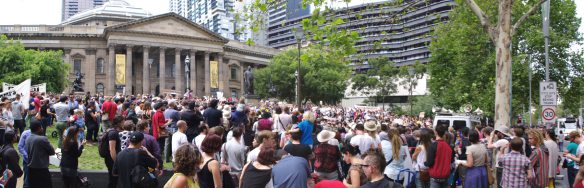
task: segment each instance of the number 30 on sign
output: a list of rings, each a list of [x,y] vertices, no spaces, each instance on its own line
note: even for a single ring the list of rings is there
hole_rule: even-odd
[[[543,106],[542,109],[542,117],[543,123],[554,123],[556,119],[556,107],[554,106]]]

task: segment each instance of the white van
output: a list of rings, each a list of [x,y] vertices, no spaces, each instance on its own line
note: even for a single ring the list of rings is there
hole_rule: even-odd
[[[449,126],[450,127],[459,128],[463,127],[467,127],[472,130],[472,128],[473,130],[476,126],[481,124],[479,116],[470,114],[471,115],[463,114],[458,114],[440,113],[442,114],[438,114],[434,117],[433,124],[433,128],[434,128],[439,124],[445,124]]]

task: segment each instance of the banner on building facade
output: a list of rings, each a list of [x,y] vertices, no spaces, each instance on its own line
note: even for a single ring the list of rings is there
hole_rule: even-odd
[[[46,83],[41,83],[43,84],[32,85],[31,88],[30,92],[35,92],[46,93]],[[2,91],[7,91],[17,86],[13,84],[5,83],[3,81],[2,86]]]
[[[28,109],[29,105],[28,101],[30,100],[31,83],[31,79],[28,79],[23,82],[11,88],[12,89],[5,90],[1,93],[0,94],[0,98],[3,97],[7,97],[8,99],[12,99],[16,98],[16,95],[19,94],[21,95],[21,101],[25,109]]]
[[[218,88],[219,83],[218,80],[218,62],[216,61],[210,61],[210,87],[213,88]]]
[[[125,54],[116,54],[116,71],[115,84],[118,85],[124,85],[125,83],[126,76],[125,74],[126,58]]]

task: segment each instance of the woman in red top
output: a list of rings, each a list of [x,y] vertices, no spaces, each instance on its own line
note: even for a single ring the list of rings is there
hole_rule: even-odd
[[[159,132],[161,128],[163,129],[167,127],[172,121],[171,119],[166,120],[163,113],[166,107],[166,102],[160,102],[155,105],[155,109],[156,111],[152,117],[152,130],[153,136],[157,141],[160,147],[160,151],[161,151],[160,155],[162,155],[162,151],[164,151],[164,149],[166,137],[160,137]]]
[[[574,185],[573,184],[573,188],[584,188],[584,167],[583,169],[582,166],[577,174]]]

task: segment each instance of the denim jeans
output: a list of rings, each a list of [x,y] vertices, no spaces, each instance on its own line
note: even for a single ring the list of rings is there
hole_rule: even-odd
[[[416,188],[428,188],[430,187],[430,183],[429,182],[425,182],[425,183],[421,181],[419,177],[419,173],[418,172],[418,176],[415,180]]]
[[[579,169],[575,169],[572,165],[572,167],[568,167],[567,169],[567,173],[569,184],[570,186],[574,185],[576,174],[577,176],[578,170]]]
[[[431,178],[430,183],[430,188],[447,188],[449,187],[448,183],[448,179],[439,179]]]
[[[28,182],[29,171],[28,164],[29,163],[26,163],[23,159],[22,165],[23,163],[23,188],[29,188],[30,186]]]

